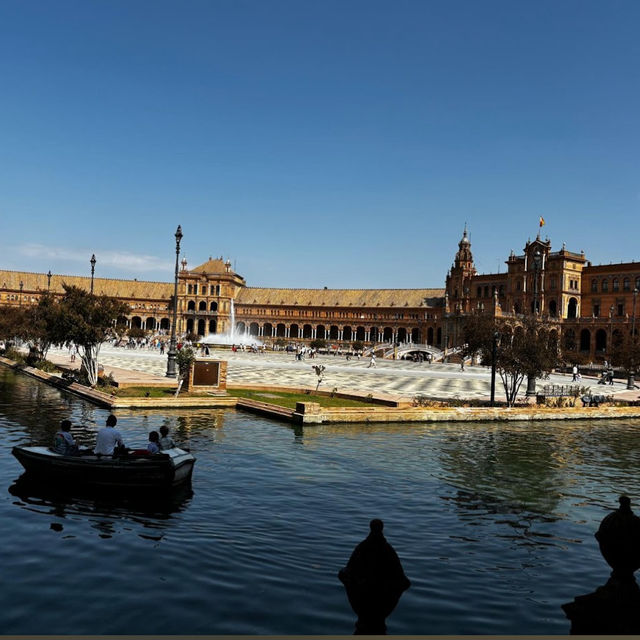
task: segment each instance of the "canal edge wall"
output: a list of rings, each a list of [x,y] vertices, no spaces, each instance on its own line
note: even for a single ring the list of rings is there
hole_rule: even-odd
[[[21,364],[0,356],[0,364],[80,397],[108,409],[214,408],[235,408],[301,425],[352,423],[381,423],[404,422],[428,423],[435,422],[467,422],[614,419],[640,418],[640,406],[620,407],[583,407],[547,408],[535,406],[515,407],[412,407],[409,401],[386,398],[366,398],[378,406],[364,407],[324,407],[314,402],[298,402],[295,410],[265,402],[231,396],[221,396],[182,398],[119,398],[64,379],[58,376]],[[307,389],[267,386],[258,387],[271,390],[311,392]],[[350,397],[362,399],[361,394],[340,393],[340,397]],[[230,385],[230,388],[258,388],[246,385]],[[322,395],[331,395],[326,391]]]

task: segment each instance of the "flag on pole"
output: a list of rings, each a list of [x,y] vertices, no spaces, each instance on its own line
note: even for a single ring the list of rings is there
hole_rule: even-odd
[[[545,221],[543,217],[540,217],[539,220],[539,224],[540,228],[545,225]]]

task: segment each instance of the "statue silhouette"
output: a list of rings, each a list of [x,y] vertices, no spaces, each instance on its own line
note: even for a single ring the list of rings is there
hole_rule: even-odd
[[[394,549],[387,541],[382,532],[384,526],[381,520],[375,519],[370,522],[370,534],[356,546],[345,568],[339,571],[338,576],[345,587],[350,605],[358,617],[355,627],[355,634],[381,635],[386,633],[385,619],[395,608],[403,592],[410,587],[410,582],[404,573],[401,563]]]
[[[620,507],[603,519],[595,536],[598,541],[601,553],[612,569],[609,580],[593,592],[585,595],[577,596],[573,602],[561,605],[571,623],[571,634],[614,635],[640,635],[640,589],[633,575],[640,566],[640,518],[634,515],[630,507],[630,500],[626,495],[619,498]]]

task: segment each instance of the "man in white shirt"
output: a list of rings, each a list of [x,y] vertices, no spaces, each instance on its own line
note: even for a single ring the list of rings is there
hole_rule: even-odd
[[[109,415],[106,421],[106,427],[101,428],[98,432],[96,441],[96,445],[94,449],[94,454],[105,455],[113,455],[116,446],[125,447],[120,432],[114,428],[117,422],[115,415]]]

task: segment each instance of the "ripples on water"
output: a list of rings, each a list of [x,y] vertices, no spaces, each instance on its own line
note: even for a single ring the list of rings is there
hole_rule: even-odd
[[[91,495],[70,496],[17,481],[22,469],[10,454],[11,445],[50,442],[60,420],[71,418],[81,439],[91,442],[108,413],[30,379],[0,369],[0,427],[4,443],[1,458],[4,585],[0,629],[9,634],[349,634],[355,621],[336,573],[365,534],[371,517],[380,517],[412,583],[387,623],[392,634],[564,634],[569,628],[559,605],[602,584],[609,573],[592,534],[623,491],[640,503],[638,421],[515,424],[469,424],[291,427],[244,413],[196,410],[183,415],[168,411],[118,412],[120,426],[128,445],[143,445],[148,431],[165,424],[197,457],[192,490],[161,500],[127,500]]]

